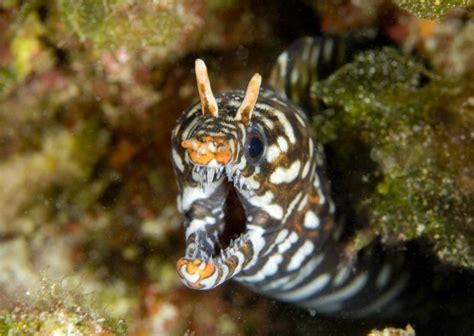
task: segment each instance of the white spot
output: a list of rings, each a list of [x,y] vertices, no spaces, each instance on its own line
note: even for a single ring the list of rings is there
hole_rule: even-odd
[[[333,59],[332,55],[333,47],[333,40],[331,39],[326,39],[325,42],[323,52],[323,59],[324,63],[329,62]]]
[[[326,199],[324,195],[324,194],[321,189],[318,189],[319,203],[321,205],[323,205],[325,203]]]
[[[178,194],[176,198],[177,208],[178,212],[181,213],[183,212],[181,201],[181,196],[179,195]]]
[[[335,205],[333,201],[331,199],[329,202],[329,212],[330,214],[334,214],[335,212]]]
[[[304,46],[302,54],[302,58],[306,64],[309,60],[312,44],[312,38],[305,38],[304,42]]]
[[[288,230],[286,229],[282,229],[278,234],[275,240],[275,244],[279,244],[286,238],[288,234]]]
[[[252,190],[258,190],[260,187],[260,183],[256,178],[256,174],[255,174],[245,180]]]
[[[334,313],[339,311],[342,310],[343,306],[340,302],[336,302],[338,303],[335,303],[316,308],[318,309],[317,310],[317,312],[321,313],[328,314]],[[316,310],[313,309],[313,311],[316,311]]]
[[[394,299],[401,291],[405,286],[408,280],[407,274],[403,274],[397,281],[388,291],[383,294],[370,304],[365,307],[354,314],[354,317],[362,317],[370,315],[378,311]]]
[[[282,254],[284,253],[291,248],[292,245],[298,241],[298,236],[296,232],[292,232],[282,243],[278,245],[278,252]]]
[[[241,251],[237,251],[232,255],[235,256],[237,259],[237,264],[232,274],[229,274],[231,275],[226,278],[228,279],[223,279],[223,281],[229,279],[229,278],[234,276],[239,273],[242,270],[243,264],[245,260],[245,256]]]
[[[314,245],[311,241],[307,240],[295,253],[291,259],[287,268],[288,271],[292,271],[298,269],[304,261],[308,255],[310,255],[314,249]]]
[[[254,225],[250,224],[247,224],[247,230],[248,235],[247,236],[248,241],[252,244],[253,252],[252,258],[250,262],[246,265],[246,269],[250,269],[257,263],[259,256],[260,252],[266,244],[266,241],[264,237],[265,229],[259,226]]]
[[[319,192],[320,184],[320,183],[319,179],[318,174],[314,174],[313,185]]]
[[[388,282],[390,277],[391,269],[391,265],[389,264],[385,264],[380,271],[376,279],[376,286],[379,288],[381,288],[385,286]]]
[[[320,223],[320,221],[317,215],[312,211],[307,211],[305,215],[304,222],[304,226],[309,229],[315,229],[319,227]]]
[[[274,184],[290,183],[291,182],[297,177],[301,166],[300,160],[296,160],[298,161],[293,162],[289,168],[277,167],[270,177],[270,182]]]
[[[307,204],[308,199],[308,195],[305,195],[301,202],[300,203],[297,209],[299,211],[303,210],[303,209]]]
[[[282,208],[278,204],[274,204],[272,203],[274,194],[270,191],[268,191],[263,195],[262,196],[254,195],[255,196],[249,198],[248,201],[253,205],[265,211],[272,217],[281,220],[283,217],[283,212]]]
[[[276,295],[279,299],[290,301],[300,301],[308,298],[324,288],[328,283],[332,277],[327,273],[323,273],[305,285],[300,288],[284,293]]]
[[[279,136],[277,139],[277,141],[278,145],[283,153],[287,152],[288,148],[288,143],[286,139],[282,136]]]
[[[292,85],[295,85],[297,83],[299,76],[298,71],[296,67],[295,66],[292,70],[291,76],[290,79]]]
[[[173,147],[172,154],[173,162],[174,162],[177,168],[180,172],[184,172],[184,166],[181,158],[178,154],[174,148]]]
[[[200,275],[199,274],[198,272],[192,275],[187,272],[186,269],[186,265],[182,265],[184,266],[181,266],[180,271],[181,274],[185,279],[188,283],[194,283],[199,280]]]
[[[209,277],[201,281],[200,284],[204,286],[203,288],[209,289],[213,288],[218,285],[217,279],[218,275],[217,269],[215,269],[212,275]],[[224,279],[222,278],[221,278],[222,280]]]
[[[302,196],[302,194],[301,192],[297,194],[297,195],[291,202],[287,208],[285,215],[285,216],[282,220],[283,223],[286,222],[287,218],[293,213],[293,210],[296,205],[300,200]]]
[[[285,79],[287,66],[288,56],[288,52],[284,52],[278,57],[277,61],[279,65],[280,69],[280,77]]]
[[[281,152],[279,147],[277,145],[273,144],[268,147],[266,155],[266,158],[269,163],[273,163],[280,155]]]
[[[266,251],[262,256],[263,257],[269,254],[274,252],[274,247],[277,246],[282,243],[284,239],[288,236],[288,230],[284,229],[282,229],[278,234],[275,240],[272,245],[268,247]]]
[[[194,219],[190,222],[188,227],[186,229],[186,240],[193,233],[194,233],[205,228],[206,225],[211,225],[216,223],[216,219],[212,217],[208,216],[203,219]]]
[[[334,279],[333,283],[335,287],[337,287],[341,285],[347,280],[349,276],[351,271],[351,267],[349,266],[345,266],[340,269]]]
[[[307,263],[297,272],[274,281],[263,287],[262,289],[265,290],[280,288],[282,290],[288,290],[293,288],[298,285],[303,281],[317,268],[324,258],[324,254],[319,254]]]
[[[351,283],[339,290],[328,295],[322,296],[314,300],[312,300],[303,304],[306,307],[316,308],[318,307],[343,301],[348,299],[355,295],[363,288],[367,281],[368,277],[367,273],[362,273],[355,278]]]
[[[241,160],[237,166],[236,166],[238,170],[243,171],[247,164],[247,161],[244,154],[243,156],[242,154]]]
[[[257,282],[261,281],[267,277],[271,276],[278,272],[279,267],[278,269],[279,264],[283,261],[283,256],[278,254],[276,254],[271,256],[260,270],[254,275],[246,276],[242,276],[238,278],[247,282]]]
[[[306,126],[305,119],[303,119],[303,117],[299,114],[301,113],[295,113],[295,116],[297,120],[300,124],[300,125],[304,127]]]
[[[290,143],[294,144],[296,143],[296,139],[295,137],[293,128],[291,124],[283,112],[276,110],[273,113],[278,119],[282,125],[285,132],[290,142]]]
[[[216,183],[211,183],[205,191],[200,187],[185,187],[182,193],[181,198],[181,208],[183,211],[187,211],[195,201],[203,199],[207,199],[216,189],[220,185]]]
[[[260,117],[261,121],[266,127],[267,128],[270,130],[274,128],[274,123],[269,119],[264,117]]]
[[[307,175],[309,171],[309,169],[311,162],[308,160],[304,166],[303,169],[302,174],[302,178],[306,178]]]

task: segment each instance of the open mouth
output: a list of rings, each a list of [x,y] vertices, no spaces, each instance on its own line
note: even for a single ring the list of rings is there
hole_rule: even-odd
[[[239,169],[234,166],[229,165],[217,167],[211,167],[199,165],[193,165],[193,178],[200,183],[201,188],[205,191],[207,190],[211,183],[215,182],[222,178],[224,173],[227,177],[228,182],[232,183],[235,189],[237,189],[242,192],[252,195],[253,191],[250,186],[242,175]]]
[[[248,253],[249,249],[244,246],[250,240],[252,233],[246,226],[245,212],[239,197],[254,194],[245,178],[236,167],[227,165],[217,168],[212,168],[204,166],[194,165],[192,173],[196,180],[204,191],[208,190],[214,182],[224,179],[221,183],[231,183],[222,212],[225,225],[217,230],[214,226],[207,230],[200,230],[189,233],[185,257],[179,260],[177,266],[180,277],[187,286],[196,289],[207,289],[212,288],[221,283],[223,279],[237,274],[249,259]]]
[[[238,169],[228,165],[215,168],[204,166],[194,165],[193,174],[196,174],[196,180],[200,183],[200,187],[205,191],[209,188],[211,184],[216,182],[221,179],[227,179],[221,183],[230,184],[226,198],[224,209],[224,227],[219,234],[217,238],[209,233],[209,238],[214,240],[215,244],[212,255],[208,257],[217,256],[225,258],[232,254],[236,244],[243,239],[246,229],[246,221],[244,209],[240,201],[238,193],[244,193],[248,196],[253,193],[249,185]]]

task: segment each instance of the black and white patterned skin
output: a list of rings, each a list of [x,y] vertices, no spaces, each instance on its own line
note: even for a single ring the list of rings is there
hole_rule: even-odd
[[[310,87],[329,74],[351,57],[352,52],[343,41],[329,38],[305,38],[299,40],[279,57],[272,72],[270,83],[271,88],[260,90],[260,76],[255,74],[246,91],[232,91],[213,96],[204,63],[197,61],[196,70],[201,101],[182,114],[172,134],[172,155],[179,188],[178,207],[184,218],[187,248],[184,257],[178,261],[177,270],[184,284],[191,288],[204,290],[211,289],[232,278],[267,296],[326,314],[362,317],[390,309],[392,300],[398,296],[408,281],[408,273],[404,271],[403,254],[368,251],[358,256],[346,257],[346,244],[339,239],[340,229],[334,220],[335,212],[326,175],[323,149],[309,123],[306,111],[319,108],[310,94]],[[225,227],[224,206],[227,195],[233,187],[245,212],[245,231],[226,248],[219,250],[217,242]]]

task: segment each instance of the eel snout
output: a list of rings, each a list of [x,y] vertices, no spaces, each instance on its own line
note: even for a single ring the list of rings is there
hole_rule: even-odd
[[[202,259],[189,259],[184,257],[179,259],[176,265],[177,270],[180,278],[183,283],[188,287],[194,289],[199,289],[204,290],[214,288],[216,284],[212,279],[217,278],[217,270],[216,266],[212,260],[205,261]]]

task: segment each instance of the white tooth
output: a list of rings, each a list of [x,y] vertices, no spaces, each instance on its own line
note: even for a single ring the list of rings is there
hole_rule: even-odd
[[[247,188],[243,188],[246,187],[246,183],[244,179],[245,178],[241,178],[239,182],[240,189],[245,189]]]
[[[233,175],[232,170],[230,166],[225,166],[226,174],[229,182],[233,180]]]
[[[234,181],[238,181],[239,177],[239,174],[235,171],[230,175],[232,176],[232,180]]]
[[[215,173],[215,169],[213,168],[208,168],[207,171],[207,184],[213,183],[212,182],[214,178]]]
[[[206,192],[205,181],[205,176],[204,172],[201,171],[199,174],[199,181],[200,185],[203,190],[203,192]]]
[[[216,179],[220,179],[224,171],[224,167],[219,167],[221,168],[218,168],[217,176]]]
[[[239,181],[240,181],[239,177],[235,177],[233,181],[235,183],[233,183],[235,188],[240,189],[239,186]]]

